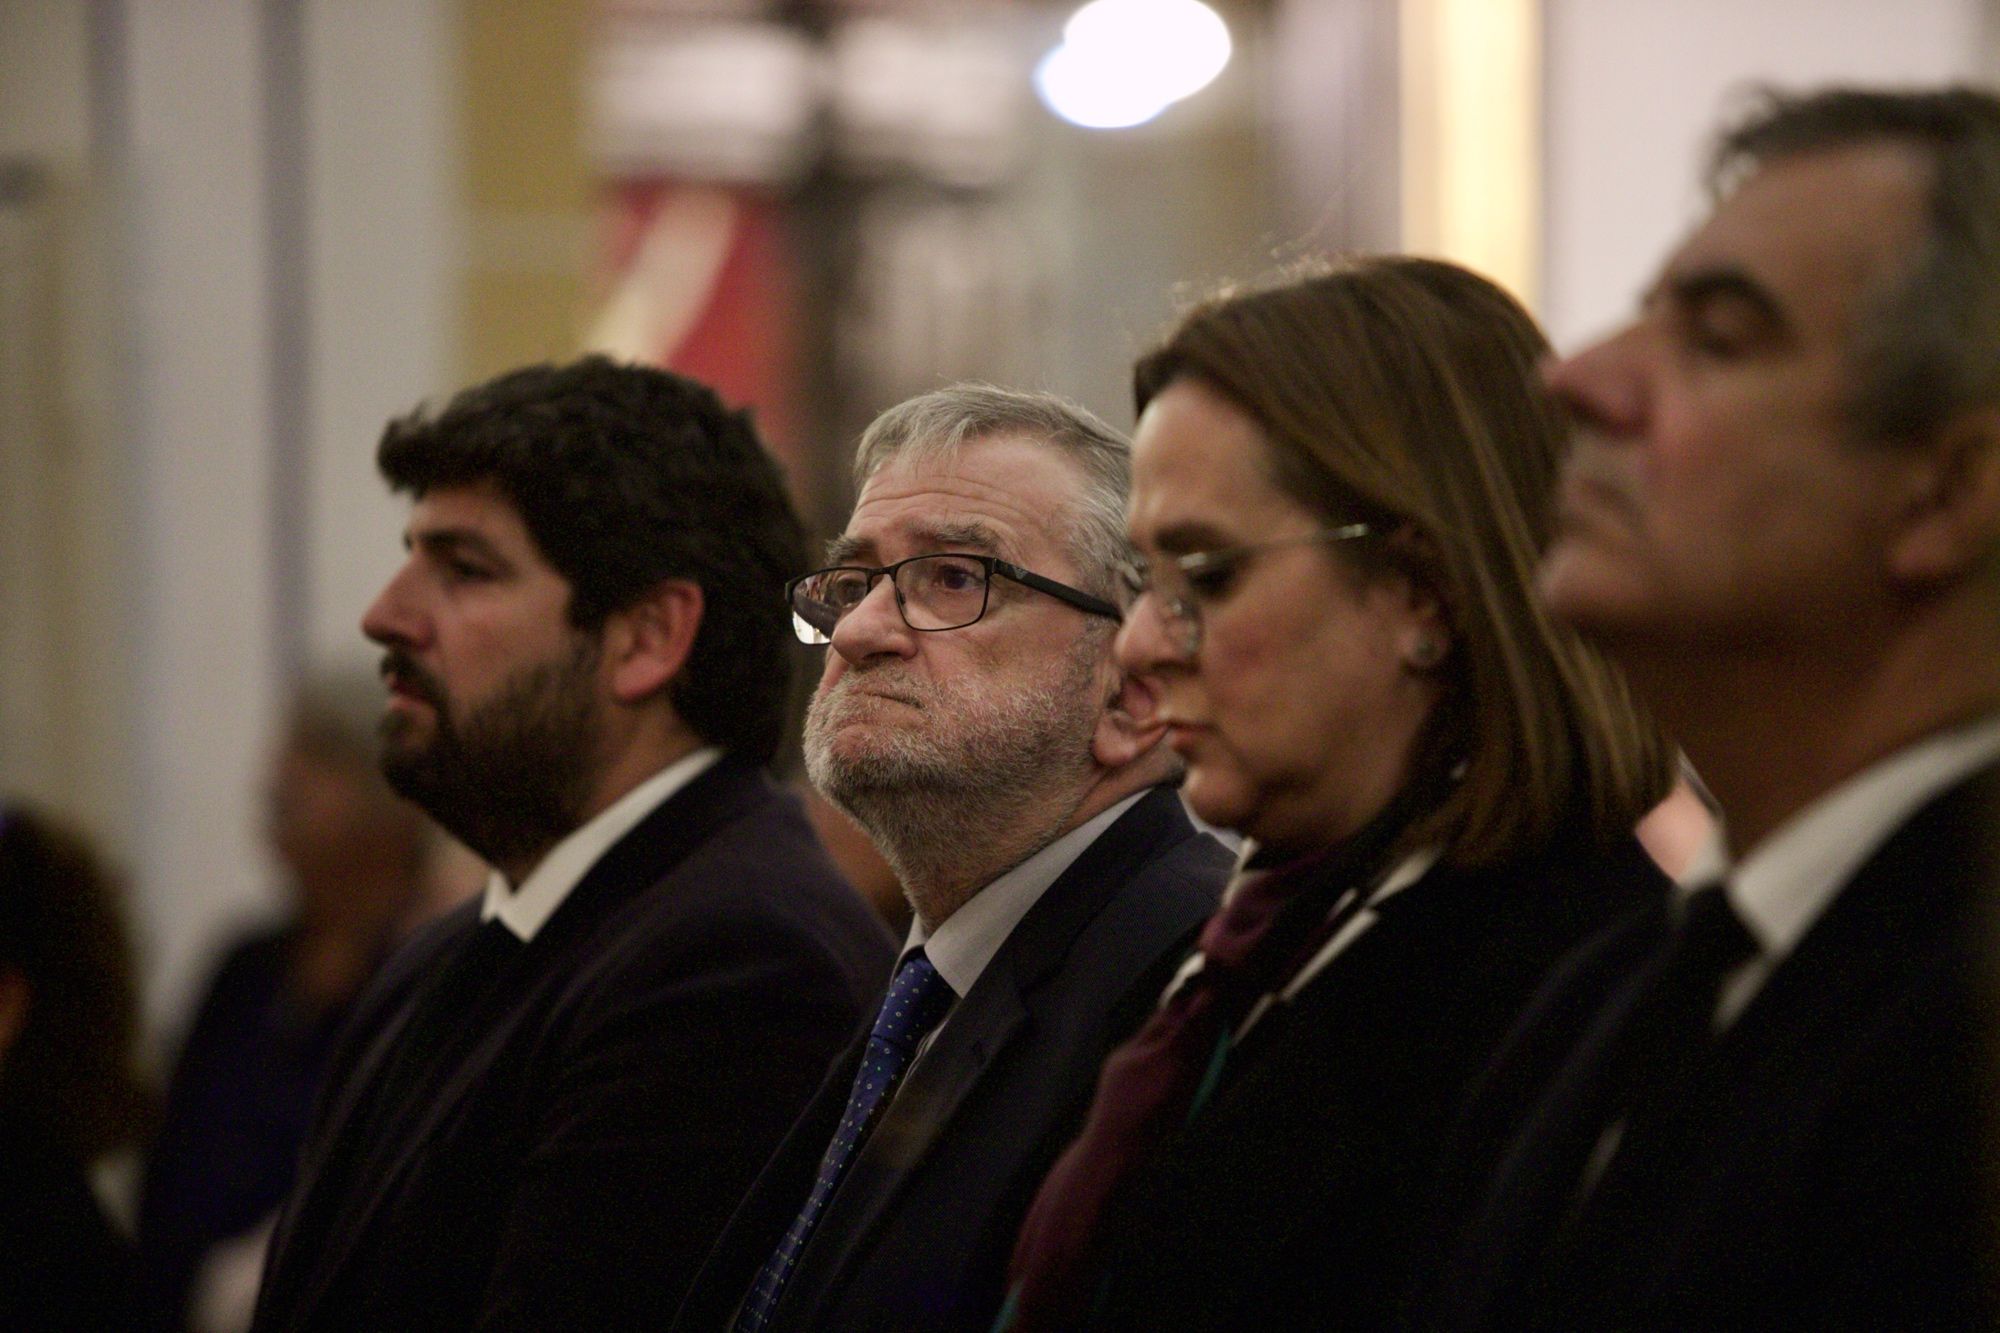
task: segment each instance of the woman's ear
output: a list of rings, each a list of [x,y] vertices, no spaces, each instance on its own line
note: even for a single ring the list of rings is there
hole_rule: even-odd
[[[1449,650],[1448,636],[1440,632],[1421,628],[1408,636],[1402,655],[1405,665],[1411,670],[1417,672],[1428,672],[1441,665]]]
[[[1428,673],[1439,667],[1449,656],[1454,642],[1450,612],[1438,589],[1443,565],[1433,540],[1412,525],[1404,525],[1386,539],[1389,572],[1380,575],[1373,594],[1392,598],[1399,626],[1395,641],[1397,654],[1407,669],[1417,673]]]

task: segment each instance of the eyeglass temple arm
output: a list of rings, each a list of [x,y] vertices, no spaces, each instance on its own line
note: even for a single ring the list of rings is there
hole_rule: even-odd
[[[994,570],[1019,583],[1054,597],[1086,612],[1122,621],[1124,613],[1114,604],[1069,586],[996,558],[992,560]]]

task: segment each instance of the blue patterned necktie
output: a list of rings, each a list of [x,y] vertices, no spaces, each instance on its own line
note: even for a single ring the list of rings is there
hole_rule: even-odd
[[[939,1022],[956,997],[920,948],[903,962],[876,1017],[842,1119],[826,1151],[812,1192],[776,1250],[763,1266],[743,1304],[735,1326],[737,1333],[759,1333],[768,1324],[798,1258],[878,1113],[908,1067],[922,1038]]]

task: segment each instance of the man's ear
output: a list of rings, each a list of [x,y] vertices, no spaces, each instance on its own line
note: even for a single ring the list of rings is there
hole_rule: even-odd
[[[622,704],[637,704],[661,691],[680,673],[692,650],[704,612],[704,596],[699,584],[683,579],[664,580],[637,601],[607,618],[603,636],[603,665],[613,697]]]
[[[1890,577],[1899,584],[1932,585],[1958,580],[1987,563],[2000,540],[2000,407],[1963,412],[1940,431],[1937,439],[1912,458],[1906,502],[1897,519],[1887,555]]]
[[[1092,743],[1093,756],[1103,768],[1116,770],[1140,759],[1156,746],[1164,734],[1165,724],[1160,718],[1158,690],[1150,679],[1124,671],[1108,660],[1104,669],[1110,673],[1107,704],[1099,716]]]

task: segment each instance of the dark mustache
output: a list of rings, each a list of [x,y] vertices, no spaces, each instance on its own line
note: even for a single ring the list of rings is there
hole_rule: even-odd
[[[443,707],[444,692],[441,682],[419,664],[404,650],[392,648],[385,652],[378,671],[385,680],[394,677],[403,688],[436,707]]]

